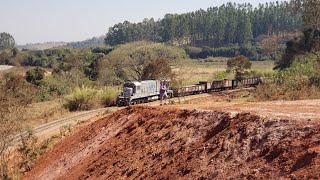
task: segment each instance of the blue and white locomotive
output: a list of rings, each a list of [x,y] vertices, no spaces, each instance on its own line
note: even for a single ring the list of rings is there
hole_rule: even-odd
[[[123,90],[117,99],[117,105],[120,106],[124,106],[143,103],[158,100],[160,96],[160,81],[158,80],[147,80],[143,81],[135,81],[125,82],[123,88]],[[173,91],[171,90],[167,90],[168,97],[172,97]]]

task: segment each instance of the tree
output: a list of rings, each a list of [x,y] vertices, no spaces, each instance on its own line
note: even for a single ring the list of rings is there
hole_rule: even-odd
[[[105,64],[107,64],[113,68],[116,72],[116,74],[124,80],[144,80],[144,69],[150,62],[161,58],[165,58],[169,60],[171,65],[173,64],[187,57],[187,56],[184,50],[180,48],[172,46],[168,46],[158,43],[152,43],[141,41],[143,42],[130,43],[120,46],[114,50],[107,56],[109,62]],[[101,67],[100,68],[103,72],[105,68]]]
[[[144,19],[143,22],[135,23],[131,23],[127,21],[117,24],[110,28],[105,39],[105,44],[115,45],[124,44],[130,42],[139,41],[143,40],[157,42],[165,42],[173,44],[196,46],[205,46],[217,48],[227,46],[231,46],[235,44],[246,44],[255,38],[261,35],[265,35],[272,36],[300,30],[302,26],[302,22],[301,13],[292,13],[291,4],[285,1],[281,2],[261,4],[255,9],[249,4],[236,4],[228,3],[219,7],[210,7],[206,10],[201,9],[193,12],[181,14],[167,14],[157,22],[152,19]],[[314,18],[317,11],[311,11]],[[320,18],[311,19],[318,22]],[[318,1],[316,0],[304,0],[307,1]]]
[[[15,41],[13,37],[8,33],[4,32],[3,32],[1,33],[0,34],[0,50],[7,49],[15,48],[14,47],[15,45]]]
[[[142,80],[159,79],[171,79],[173,78],[173,74],[172,70],[170,66],[170,61],[166,58],[161,57],[161,58],[154,60],[150,62],[144,67],[142,75]]]
[[[303,17],[304,25],[304,29],[310,29],[308,28],[320,30],[320,12],[319,14],[320,8],[320,1],[318,0],[291,0],[294,6],[296,11],[302,13]]]
[[[10,60],[10,54],[4,51],[0,53],[0,64],[9,64]]]
[[[109,54],[113,49],[112,47],[108,46],[96,46],[98,47],[91,48],[92,53],[103,53],[105,55]]]
[[[284,70],[285,69],[291,66],[297,56],[301,55],[306,54],[309,52],[319,52],[320,50],[320,30],[308,29],[309,30],[305,30],[302,36],[298,38],[296,38],[287,42],[287,46],[285,52],[280,60],[277,61],[274,69]]]
[[[252,37],[252,26],[251,21],[248,14],[241,12],[239,15],[238,23],[237,36],[237,42],[241,44],[245,44],[251,41]]]
[[[250,69],[252,64],[245,56],[244,56],[241,55],[234,58],[228,60],[227,63],[227,72],[233,72],[235,75],[236,80],[241,80],[244,76],[246,72],[246,69]]]
[[[99,65],[101,61],[104,57],[105,56],[101,53],[97,54],[95,54],[91,55],[90,64],[86,67],[84,68],[84,72],[87,77],[91,80],[96,81],[98,78],[99,73],[99,69],[100,65]]]

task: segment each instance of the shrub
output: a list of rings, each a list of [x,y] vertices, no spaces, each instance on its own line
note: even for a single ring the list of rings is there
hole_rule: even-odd
[[[33,94],[34,90],[32,85],[25,80],[23,76],[12,73],[9,73],[4,75],[3,79],[0,80],[0,121],[1,119],[0,128],[0,177],[4,178],[9,178],[9,161],[11,157],[10,150],[14,147],[13,141],[15,136],[22,128],[23,123],[25,119],[25,114],[26,106],[32,102]]]
[[[271,83],[265,83],[258,86],[255,91],[254,96],[256,99],[264,101],[269,100],[296,100],[309,99],[313,99],[320,98],[320,91],[318,87],[313,86],[309,87],[304,85],[296,89],[287,84],[278,84],[270,82]]]
[[[275,99],[292,100],[307,99],[319,98],[320,96],[319,84],[320,74],[318,70],[320,66],[318,56],[313,54],[311,54],[301,57],[292,63],[290,67],[276,73],[272,81],[268,83],[265,83],[259,86],[256,91],[256,97],[261,100],[277,100]]]
[[[43,89],[38,90],[36,94],[35,92],[34,99],[34,101],[37,102],[42,102],[49,101],[53,99],[53,97],[47,89],[41,88]]]
[[[40,85],[40,84],[42,80],[45,76],[45,70],[38,67],[30,69],[26,73],[26,80],[31,83],[35,85]]]
[[[41,153],[37,151],[35,147],[37,142],[38,142],[38,138],[34,135],[34,132],[30,129],[29,128],[26,135],[20,134],[21,138],[21,143],[17,149],[21,156],[22,156],[22,160],[19,164],[19,168],[24,172],[30,171],[35,162],[37,158],[40,154]]]
[[[65,107],[71,111],[82,110],[88,110],[94,108],[96,105],[96,95],[97,91],[93,88],[91,87],[81,86],[83,87],[78,87],[73,90],[70,94],[65,97],[66,102],[64,105]]]
[[[255,90],[254,97],[259,100],[265,101],[270,100],[274,100],[281,99],[281,94],[283,97],[283,90],[280,86],[275,84],[276,83],[266,83],[259,85]]]
[[[114,105],[117,97],[119,93],[119,90],[113,87],[107,87],[98,91],[98,98],[100,101],[101,105],[105,106],[106,107],[112,105]]]
[[[52,75],[54,76],[48,76],[43,79],[43,88],[51,94],[63,95],[67,93],[67,92],[70,87],[70,82],[67,81],[66,77],[57,75]]]

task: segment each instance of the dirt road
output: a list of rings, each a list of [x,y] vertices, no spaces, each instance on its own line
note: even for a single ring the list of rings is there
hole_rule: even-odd
[[[5,65],[0,65],[0,71],[7,70],[13,68],[13,66]]]
[[[185,102],[182,104],[173,105],[174,108],[191,109],[219,110],[221,111],[235,113],[245,112],[249,112],[264,117],[274,118],[281,119],[285,119],[300,120],[300,121],[312,119],[320,121],[320,99],[312,100],[286,101],[279,101],[257,102],[237,102],[237,100],[230,100],[226,97],[218,94],[213,95],[201,98],[198,98]]]

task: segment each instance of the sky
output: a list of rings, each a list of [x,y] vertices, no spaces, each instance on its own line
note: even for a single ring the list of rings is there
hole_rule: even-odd
[[[146,18],[154,18],[156,19],[163,18],[166,13],[184,13],[215,6],[219,6],[227,2],[244,3],[250,3],[256,6],[260,3],[269,2],[273,0],[181,0],[93,0],[0,0],[0,32],[6,32],[11,34],[14,38],[17,44],[22,45],[28,43],[59,42],[61,41],[65,42],[80,41],[97,36],[105,35],[109,27],[111,27],[115,24],[126,20],[132,22],[139,22]]]

